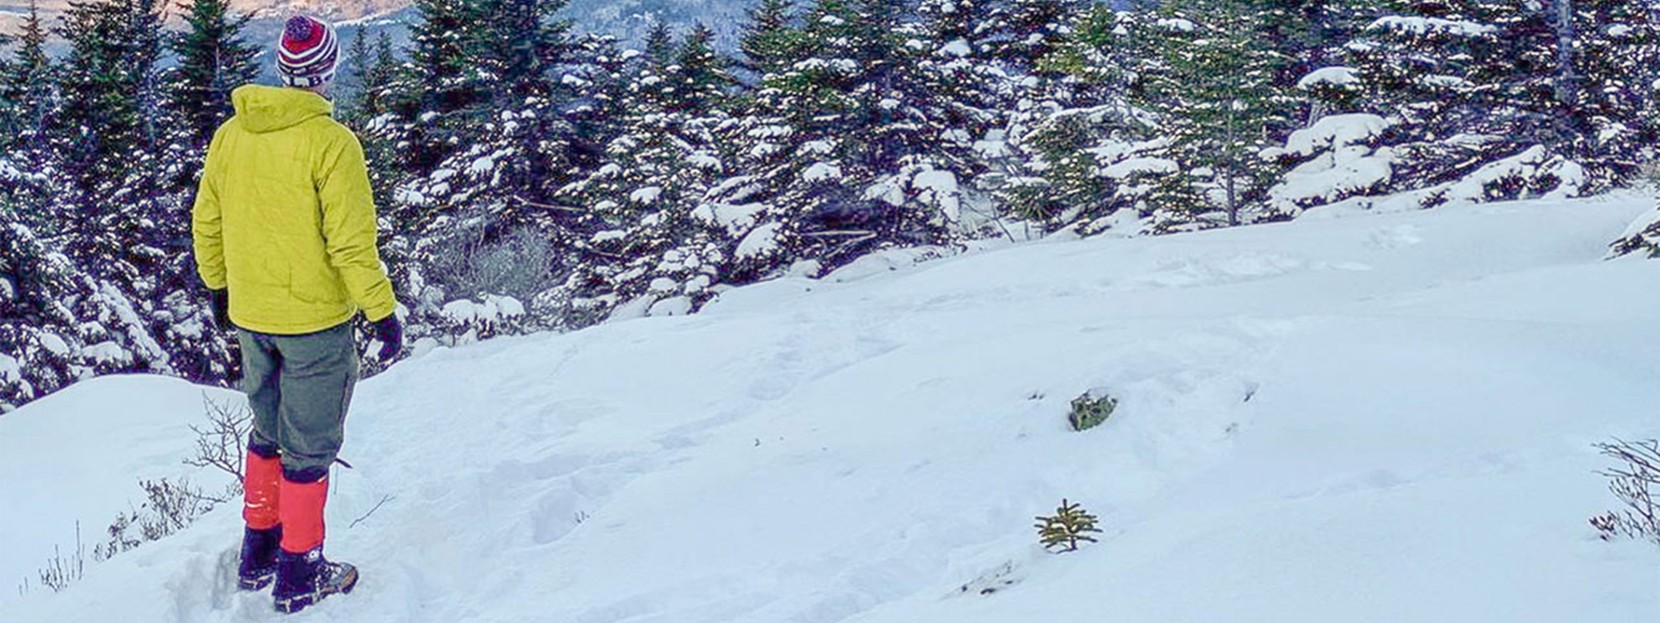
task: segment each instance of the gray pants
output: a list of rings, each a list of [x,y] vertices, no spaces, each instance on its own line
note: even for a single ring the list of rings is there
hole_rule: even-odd
[[[315,482],[327,474],[343,443],[343,423],[359,373],[359,360],[350,322],[331,329],[300,336],[269,335],[238,330],[245,375],[243,386],[255,418],[249,442],[249,451],[268,457],[280,454],[285,479],[295,482]]]

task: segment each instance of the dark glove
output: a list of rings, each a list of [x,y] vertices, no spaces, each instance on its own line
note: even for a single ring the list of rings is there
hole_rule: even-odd
[[[372,328],[375,338],[382,343],[378,359],[383,362],[389,362],[402,351],[403,343],[403,328],[396,314],[395,312],[385,318],[372,323]]]
[[[214,321],[220,330],[229,330],[233,328],[228,313],[228,289],[215,289],[210,291],[210,301],[212,309]]]

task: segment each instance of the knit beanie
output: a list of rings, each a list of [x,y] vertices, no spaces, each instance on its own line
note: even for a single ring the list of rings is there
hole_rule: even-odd
[[[287,23],[278,46],[278,73],[286,86],[301,88],[313,88],[329,82],[333,79],[339,58],[340,49],[334,28],[321,20],[309,16],[299,15],[290,19]]]

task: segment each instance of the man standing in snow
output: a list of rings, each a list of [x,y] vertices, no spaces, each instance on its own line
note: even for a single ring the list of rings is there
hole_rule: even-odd
[[[335,121],[325,94],[341,54],[334,28],[318,19],[298,15],[287,23],[278,46],[278,71],[286,87],[242,86],[232,93],[235,115],[218,129],[211,143],[193,212],[194,247],[200,276],[211,292],[215,316],[223,328],[237,328],[245,375],[244,388],[255,416],[245,464],[245,530],[238,581],[244,590],[257,590],[275,581],[274,606],[281,612],[296,612],[329,595],[351,591],[358,579],[355,567],[323,558],[324,516],[329,471],[343,442],[343,421],[360,368],[351,323],[360,312],[371,322],[385,361],[401,350],[402,335],[393,291],[379,259],[375,210],[362,147],[351,131]]]

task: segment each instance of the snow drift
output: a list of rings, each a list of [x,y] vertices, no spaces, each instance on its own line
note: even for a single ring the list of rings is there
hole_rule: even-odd
[[[363,568],[360,590],[307,611],[308,621],[380,622],[520,621],[726,623],[1118,621],[1398,621],[1527,622],[1660,620],[1660,552],[1645,542],[1599,542],[1585,520],[1611,506],[1593,441],[1660,436],[1660,261],[1604,260],[1607,242],[1650,205],[1630,198],[1502,204],[1319,220],[1157,238],[1056,241],[985,251],[910,267],[774,281],[727,292],[698,315],[621,321],[570,334],[511,338],[428,352],[362,385],[349,422],[345,455],[357,468],[335,474],[328,551]],[[196,393],[159,380],[89,382],[70,391],[97,401],[44,400],[0,419],[0,522],[6,533],[0,568],[13,576],[40,563],[42,538],[64,544],[70,516],[95,525],[130,492],[104,486],[131,478],[132,465],[164,465],[191,447],[179,424]],[[5,594],[0,617],[9,622],[278,620],[268,596],[231,590],[239,512],[223,507],[184,532],[96,565],[64,593]],[[1062,557],[1041,551],[1030,523],[1066,497],[1102,517],[1101,542]],[[1084,434],[1066,429],[1067,402],[1094,388],[1121,400],[1113,419]],[[15,498],[27,486],[53,493]]]

